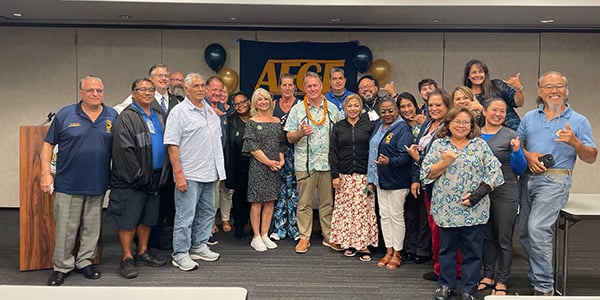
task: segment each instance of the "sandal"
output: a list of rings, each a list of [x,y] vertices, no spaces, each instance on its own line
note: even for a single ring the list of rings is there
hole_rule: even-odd
[[[500,288],[496,286],[495,285],[492,289],[492,291],[491,295],[502,296],[506,296],[507,294],[507,287],[501,288]],[[502,294],[499,294],[500,293]]]
[[[477,291],[483,291],[488,289],[493,288],[495,287],[495,283],[494,281],[490,279],[491,280],[491,283],[487,283],[480,280],[478,283]],[[484,278],[481,280],[485,279],[489,279],[490,278]],[[482,286],[484,287],[481,287]]]
[[[223,221],[222,226],[222,231],[225,232],[231,232],[232,228],[230,222],[228,221]]]
[[[402,261],[401,257],[398,255],[394,255],[388,263],[386,267],[388,270],[392,270],[396,269],[401,265]]]
[[[359,260],[363,262],[368,262],[372,260],[370,251],[367,249],[363,250],[359,250],[358,252],[359,256]]]
[[[386,267],[390,261],[392,256],[387,254],[385,256],[378,261],[377,266],[380,267]]]
[[[354,257],[356,255],[357,251],[353,249],[349,248],[344,251],[344,256],[349,257]]]

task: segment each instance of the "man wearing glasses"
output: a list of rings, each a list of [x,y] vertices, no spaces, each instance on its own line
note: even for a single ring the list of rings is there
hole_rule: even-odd
[[[80,102],[64,107],[59,111],[51,124],[43,145],[41,156],[41,190],[51,194],[56,191],[54,202],[54,216],[56,225],[53,264],[54,271],[47,282],[51,286],[60,286],[71,271],[75,269],[89,279],[98,279],[101,275],[92,263],[100,234],[102,206],[104,195],[109,185],[112,137],[112,125],[117,116],[117,111],[103,104],[104,88],[101,79],[93,76],[86,76],[79,81]],[[59,146],[56,163],[56,175],[54,179],[50,172],[50,161],[55,144]],[[75,244],[79,230],[79,249],[75,256],[71,253]]]
[[[157,112],[166,114],[167,112],[180,102],[176,96],[169,93],[169,88],[170,80],[167,66],[162,64],[154,64],[149,71],[149,77],[156,89],[154,96],[156,104],[154,109],[161,108],[161,112],[157,110]],[[119,113],[125,109],[128,105],[132,103],[132,98],[130,94],[122,103],[115,106],[114,109],[118,111]]]
[[[364,75],[359,79],[358,84],[358,92],[363,102],[363,110],[368,116],[371,121],[375,121],[379,119],[379,103],[381,98],[378,94],[379,90],[378,83],[376,79],[370,75]]]
[[[554,291],[552,256],[553,227],[561,210],[567,203],[572,182],[572,171],[577,157],[587,163],[594,163],[597,157],[597,151],[593,138],[591,126],[587,118],[576,112],[567,104],[568,96],[568,83],[566,77],[558,72],[553,71],[543,74],[538,81],[537,94],[543,105],[527,113],[520,124],[517,132],[526,149],[525,154],[530,172],[525,174],[520,178],[526,183],[521,185],[529,188],[521,192],[521,242],[528,256],[530,265],[528,276],[535,295],[553,295]]]
[[[127,280],[138,276],[136,265],[141,264],[153,267],[159,267],[165,265],[166,261],[156,257],[148,250],[148,243],[152,227],[157,223],[159,212],[159,190],[168,177],[169,168],[163,168],[166,161],[166,148],[163,143],[163,138],[165,119],[163,115],[155,111],[152,107],[155,89],[151,80],[147,78],[135,80],[132,86],[132,97],[133,101],[119,116],[114,123],[113,157],[110,200],[107,215],[108,220],[117,226],[122,250],[122,255],[120,273]],[[137,236],[137,251],[134,257],[131,248],[134,235]]]

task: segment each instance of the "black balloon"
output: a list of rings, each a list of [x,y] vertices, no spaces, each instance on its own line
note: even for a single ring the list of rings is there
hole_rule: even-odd
[[[367,71],[372,62],[372,54],[371,50],[367,47],[363,45],[361,45],[356,49],[351,60],[352,62],[360,73],[363,73]]]
[[[226,60],[226,54],[225,49],[219,43],[214,43],[207,46],[204,52],[204,57],[207,64],[213,71],[217,72],[223,67]]]

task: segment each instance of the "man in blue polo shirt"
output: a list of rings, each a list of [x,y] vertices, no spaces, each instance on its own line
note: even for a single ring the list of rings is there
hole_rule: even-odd
[[[59,111],[51,124],[43,145],[41,156],[42,165],[41,191],[52,193],[55,189],[54,208],[54,216],[56,224],[53,264],[54,271],[48,281],[48,285],[55,286],[62,285],[65,279],[72,270],[76,269],[89,279],[99,279],[101,275],[92,263],[101,228],[101,217],[103,198],[109,184],[112,138],[112,124],[118,114],[115,110],[103,104],[104,88],[101,79],[93,76],[86,76],[79,81],[80,102],[64,107]],[[56,164],[56,176],[54,179],[50,172],[50,160],[54,145],[59,145]],[[74,257],[71,252],[74,247],[78,229],[80,233],[78,254]]]
[[[337,67],[335,67],[330,70],[330,91],[325,94],[326,99],[332,103],[335,104],[339,111],[344,115],[344,103],[347,96],[354,94],[345,88],[346,80],[345,76],[344,69]]]
[[[159,214],[159,188],[167,182],[169,169],[164,167],[166,160],[166,148],[163,143],[163,137],[165,118],[153,108],[155,87],[153,82],[149,78],[135,79],[132,85],[132,103],[124,109],[116,120],[113,129],[114,138],[113,143],[113,157],[110,200],[106,218],[118,227],[118,235],[121,243],[122,255],[120,272],[123,277],[128,279],[138,277],[136,265],[141,264],[153,267],[159,267],[165,265],[166,261],[155,256],[148,250],[148,245],[151,229],[157,222]],[[137,237],[137,251],[134,257],[132,253],[131,246],[135,234]]]
[[[538,81],[537,95],[544,105],[526,113],[518,129],[518,134],[525,147],[525,152],[530,173],[520,178],[526,182],[521,186],[528,187],[522,191],[521,202],[521,242],[528,256],[530,265],[528,277],[534,289],[534,295],[554,295],[552,255],[553,227],[561,210],[567,203],[572,181],[571,175],[577,157],[588,163],[593,163],[597,157],[597,150],[593,140],[591,125],[586,117],[576,112],[567,104],[568,84],[566,77],[557,72],[551,71],[542,75]]]

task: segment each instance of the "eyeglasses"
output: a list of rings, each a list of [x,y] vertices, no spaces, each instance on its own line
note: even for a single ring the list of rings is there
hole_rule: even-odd
[[[93,94],[95,92],[98,94],[103,94],[103,89],[87,89],[83,90],[83,91],[88,94]]]
[[[463,125],[461,126],[468,126],[472,123],[469,121],[463,120],[465,121],[458,120],[454,120],[450,122],[457,126]]]
[[[542,86],[542,88],[549,91],[554,90],[554,88],[559,89],[563,89],[567,86],[566,85],[565,83],[559,83],[555,84],[546,84]]]
[[[155,88],[136,88],[135,91],[138,91],[142,93],[150,92],[153,93],[155,92]]]
[[[380,114],[382,115],[388,113],[392,114],[393,113],[396,111],[393,109],[382,109],[381,111],[380,109]]]
[[[363,90],[372,88],[373,87],[375,86],[372,84],[368,84],[370,85],[359,86],[359,90]]]
[[[247,105],[247,101],[242,101],[244,102],[235,103],[234,102],[233,107],[236,108],[246,105]]]

